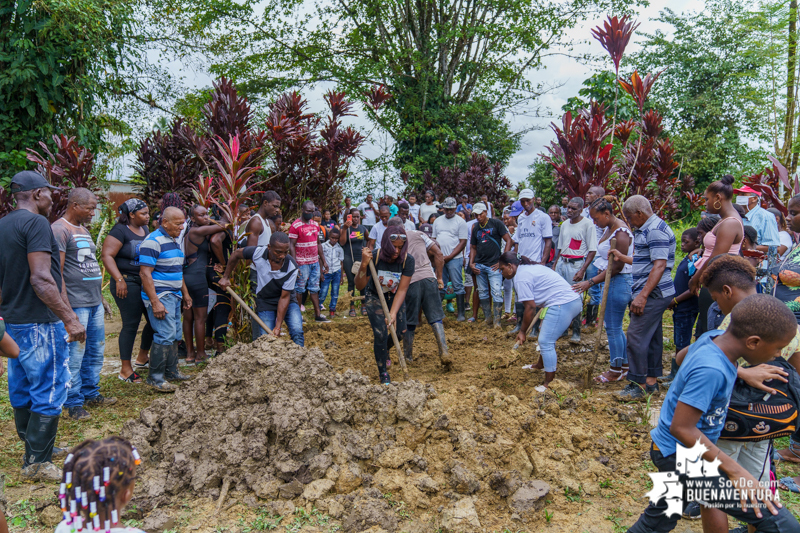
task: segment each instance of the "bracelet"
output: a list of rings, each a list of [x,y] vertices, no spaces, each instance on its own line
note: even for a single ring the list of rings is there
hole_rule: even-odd
[[[673,303],[676,307],[679,303],[676,299],[677,298],[673,298]]]
[[[124,278],[119,278],[114,281],[120,282],[124,281]]]

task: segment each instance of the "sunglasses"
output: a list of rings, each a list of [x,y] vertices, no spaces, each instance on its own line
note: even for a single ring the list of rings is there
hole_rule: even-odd
[[[406,234],[390,234],[390,239],[391,241],[395,241],[400,240],[404,242],[408,239]]]

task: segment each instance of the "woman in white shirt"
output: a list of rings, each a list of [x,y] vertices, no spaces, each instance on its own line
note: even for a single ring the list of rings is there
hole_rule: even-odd
[[[526,340],[526,332],[536,314],[536,307],[544,307],[538,340],[541,353],[541,358],[533,367],[545,370],[544,384],[546,388],[554,378],[557,366],[556,341],[568,328],[575,317],[582,312],[582,304],[580,296],[571,290],[570,285],[558,274],[551,269],[513,252],[506,252],[499,258],[499,267],[504,279],[513,279],[517,300],[525,305],[521,327],[516,340],[521,346]]]
[[[616,260],[612,267],[604,320],[609,343],[610,361],[610,369],[596,377],[595,381],[601,383],[620,381],[626,377],[628,369],[626,338],[622,328],[623,319],[626,310],[632,298],[632,266]],[[633,235],[623,221],[615,217],[613,206],[609,201],[601,197],[590,205],[590,215],[596,226],[605,229],[597,248],[596,258],[593,263],[598,272],[594,277],[574,285],[573,290],[579,294],[587,290],[594,285],[600,285],[604,283],[610,249],[610,238],[616,238],[616,250],[627,256],[633,256]]]
[[[786,220],[783,214],[777,208],[770,208],[767,210],[775,216],[779,232],[779,241],[778,252],[779,260],[783,260],[793,248],[794,244],[791,234],[788,232]]]

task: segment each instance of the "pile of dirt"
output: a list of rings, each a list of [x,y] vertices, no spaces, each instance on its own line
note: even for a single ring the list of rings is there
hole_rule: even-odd
[[[263,337],[251,344],[239,344],[215,359],[194,381],[184,384],[173,397],[159,399],[124,426],[123,435],[137,446],[145,462],[141,472],[141,499],[151,508],[185,492],[217,499],[226,483],[232,493],[256,494],[279,514],[282,509],[312,505],[341,521],[344,531],[363,531],[375,526],[387,531],[408,530],[410,525],[460,530],[530,527],[546,520],[542,510],[550,493],[599,494],[605,482],[630,473],[625,465],[640,462],[648,440],[645,427],[629,423],[627,431],[616,428],[619,420],[634,420],[637,414],[594,395],[585,397],[564,382],[554,381],[553,392],[538,393],[526,399],[472,386],[454,388],[439,396],[432,386],[411,380],[387,386],[370,384],[368,377],[350,370],[338,374],[319,351]]]

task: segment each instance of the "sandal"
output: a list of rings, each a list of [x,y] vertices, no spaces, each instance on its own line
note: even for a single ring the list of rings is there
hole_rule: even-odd
[[[354,307],[351,307],[349,312],[349,316],[352,317],[356,317],[357,315]]]
[[[133,366],[133,367],[138,369],[149,368],[149,358],[148,361],[144,363],[138,363],[138,361],[134,361]]]
[[[776,461],[781,461],[795,464],[800,463],[800,454],[797,452],[800,451],[800,446],[791,441],[789,447],[785,449],[792,455],[797,459],[788,459],[781,455],[779,452],[784,450],[775,450],[773,453],[773,459]]]
[[[142,379],[140,375],[139,375],[134,371],[126,378],[124,378],[118,374],[118,379],[124,382],[133,383],[142,383]]]
[[[597,376],[593,380],[598,383],[606,383],[622,381],[627,373],[622,370],[616,370],[610,369]]]
[[[473,317],[471,317],[467,319],[467,323],[468,322],[474,323],[475,322],[475,318]]]
[[[779,489],[795,493],[800,493],[800,486],[796,483],[792,477],[786,477],[779,480]]]

